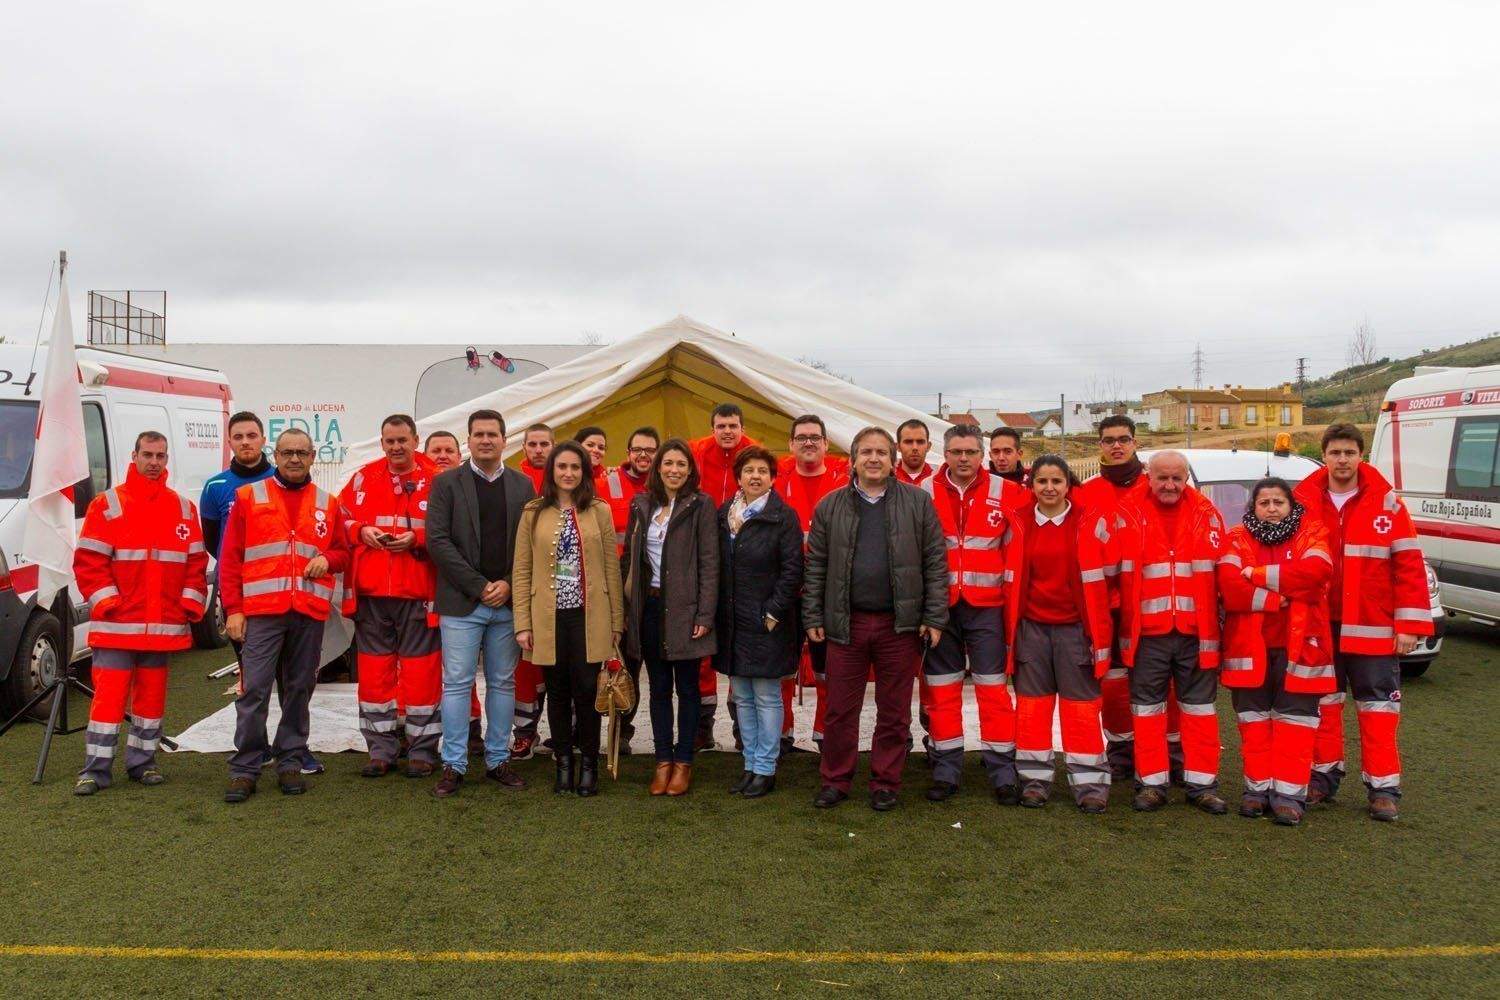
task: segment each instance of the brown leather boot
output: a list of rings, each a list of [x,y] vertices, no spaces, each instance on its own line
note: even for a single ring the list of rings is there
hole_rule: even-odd
[[[1369,800],[1369,815],[1372,820],[1384,822],[1391,822],[1398,819],[1398,810],[1396,800],[1390,796],[1378,795]]]
[[[673,773],[673,764],[669,761],[657,763],[650,787],[650,795],[658,796],[667,794],[668,789]]]
[[[679,763],[675,763],[671,765],[670,780],[665,794],[672,796],[680,796],[686,794],[690,788],[692,765]]]

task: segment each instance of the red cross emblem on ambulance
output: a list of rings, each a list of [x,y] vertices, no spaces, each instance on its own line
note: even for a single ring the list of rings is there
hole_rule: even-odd
[[[186,522],[182,522],[176,527],[175,532],[179,539],[185,541],[189,538],[190,530]]]
[[[1388,516],[1381,514],[1374,519],[1372,526],[1376,532],[1383,535],[1389,532],[1394,525]]]

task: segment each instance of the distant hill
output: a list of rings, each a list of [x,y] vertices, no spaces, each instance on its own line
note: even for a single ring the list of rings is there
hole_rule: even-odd
[[[1372,396],[1378,400],[1395,381],[1411,376],[1417,366],[1445,366],[1474,367],[1500,363],[1500,331],[1479,340],[1424,352],[1415,356],[1399,359],[1383,358],[1373,364],[1348,368],[1316,380],[1309,380],[1303,390],[1304,404],[1311,409],[1335,411],[1351,408],[1364,410]],[[1314,422],[1310,413],[1307,422]]]

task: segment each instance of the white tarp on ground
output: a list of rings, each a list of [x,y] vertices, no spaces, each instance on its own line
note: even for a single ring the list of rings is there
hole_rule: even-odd
[[[366,744],[358,729],[356,685],[348,683],[322,684],[316,690],[311,703],[310,746],[314,752],[366,751]],[[232,753],[235,722],[234,707],[232,702],[174,737],[181,752]],[[811,730],[817,692],[811,687],[804,689],[804,704],[794,706],[796,744],[808,750],[814,747]],[[718,708],[715,723],[715,739],[720,749],[733,750],[734,741],[727,709],[727,680],[721,675]],[[978,716],[971,685],[964,688],[966,750],[978,750]],[[652,748],[648,707],[643,703],[636,719],[636,734],[631,746],[633,753],[650,755]],[[861,721],[860,750],[868,750],[875,723],[873,684],[867,690]],[[917,720],[918,708],[914,691],[912,713],[914,738],[919,746],[922,732]],[[272,737],[280,713],[273,697],[269,712],[269,730]],[[544,739],[549,731],[544,717],[539,728]],[[642,695],[646,694],[647,680],[642,675]],[[1060,747],[1060,737],[1054,733],[1054,744]]]
[[[678,345],[697,346],[787,416],[818,412],[825,420],[831,444],[847,451],[856,432],[867,426],[881,426],[892,430],[907,419],[921,419],[931,427],[933,441],[950,425],[927,414],[700,323],[681,314],[669,322],[416,422],[422,437],[441,429],[466,439],[466,417],[473,409],[488,408],[502,412],[509,427],[521,428],[537,422],[557,426],[591,413]],[[378,437],[351,444],[344,460],[345,475],[382,455]],[[513,434],[507,443],[507,456],[520,449],[521,437]]]

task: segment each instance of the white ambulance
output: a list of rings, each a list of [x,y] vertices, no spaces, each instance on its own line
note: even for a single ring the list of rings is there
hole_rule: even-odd
[[[229,464],[226,425],[232,398],[226,377],[219,371],[158,361],[95,348],[77,349],[89,474],[75,489],[76,513],[80,521],[92,497],[124,480],[137,433],[157,429],[169,438],[169,484],[196,503],[206,479]],[[44,608],[36,606],[37,566],[24,562],[21,553],[39,401],[47,350],[0,343],[0,707],[15,710],[56,676],[60,663],[85,657],[87,608],[74,588]],[[211,619],[194,630],[199,644],[214,644],[217,625]]]
[[[1442,607],[1486,624],[1500,623],[1500,365],[1475,368],[1418,368],[1412,377],[1393,383],[1386,395],[1371,447],[1371,459],[1402,496],[1415,522],[1426,559],[1437,575]]]

